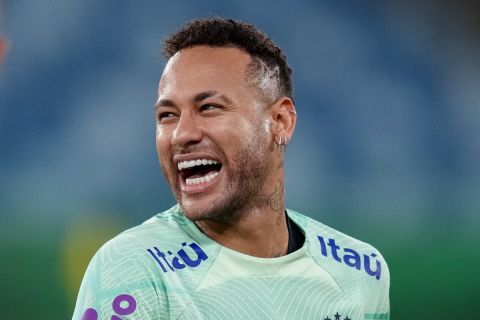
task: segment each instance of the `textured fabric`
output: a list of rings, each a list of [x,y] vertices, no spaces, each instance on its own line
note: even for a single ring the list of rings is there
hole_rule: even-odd
[[[299,250],[278,258],[258,258],[239,253],[224,247],[209,238],[198,229],[195,224],[184,217],[177,205],[169,210],[155,216],[141,225],[125,231],[105,244],[96,254],[89,265],[81,286],[73,318],[87,320],[102,319],[176,319],[181,320],[204,319],[321,319],[334,320],[389,319],[389,271],[384,259],[375,248],[341,233],[292,210],[287,210],[287,214],[305,235],[304,244]]]

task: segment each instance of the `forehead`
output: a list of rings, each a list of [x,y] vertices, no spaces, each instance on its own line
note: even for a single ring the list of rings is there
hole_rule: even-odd
[[[239,49],[230,47],[219,47],[197,46],[196,47],[185,49],[178,52],[169,60],[165,68],[159,83],[159,95],[179,93],[198,92],[209,90],[213,90],[221,92],[236,90],[234,91],[240,91],[247,88],[246,76],[247,66],[251,60],[250,55]]]

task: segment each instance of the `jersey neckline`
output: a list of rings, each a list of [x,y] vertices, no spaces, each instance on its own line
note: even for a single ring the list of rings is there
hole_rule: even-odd
[[[252,262],[256,262],[264,264],[273,264],[282,263],[295,260],[306,253],[308,250],[308,240],[307,231],[295,218],[295,212],[286,208],[286,213],[291,220],[300,230],[303,234],[305,238],[303,245],[297,250],[280,257],[264,258],[254,256],[239,252],[224,246],[211,238],[201,231],[195,223],[186,217],[184,215],[179,205],[178,204],[172,207],[172,213],[179,215],[183,221],[182,225],[187,229],[186,231],[197,241],[204,244],[210,244],[219,247],[221,251],[225,252],[227,254]]]

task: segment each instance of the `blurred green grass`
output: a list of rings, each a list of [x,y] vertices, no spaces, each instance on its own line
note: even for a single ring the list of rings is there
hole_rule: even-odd
[[[0,294],[1,308],[1,319],[66,319],[71,318],[67,296],[62,281],[61,273],[58,262],[59,244],[55,242],[34,242],[22,241],[22,243],[15,243],[3,244],[0,253],[1,268],[0,279],[3,289]]]
[[[472,235],[458,235],[446,234],[443,238],[432,237],[427,233],[421,237],[396,245],[392,243],[386,250],[391,274],[391,319],[479,319],[478,289],[480,285],[480,279],[478,272],[480,265],[480,252],[478,248],[479,238]]]

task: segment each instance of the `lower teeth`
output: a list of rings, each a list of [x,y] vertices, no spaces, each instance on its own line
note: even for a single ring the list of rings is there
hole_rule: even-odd
[[[205,183],[210,181],[218,175],[218,172],[213,172],[215,173],[211,173],[203,177],[195,178],[188,178],[186,179],[186,183],[188,186],[200,184]]]

